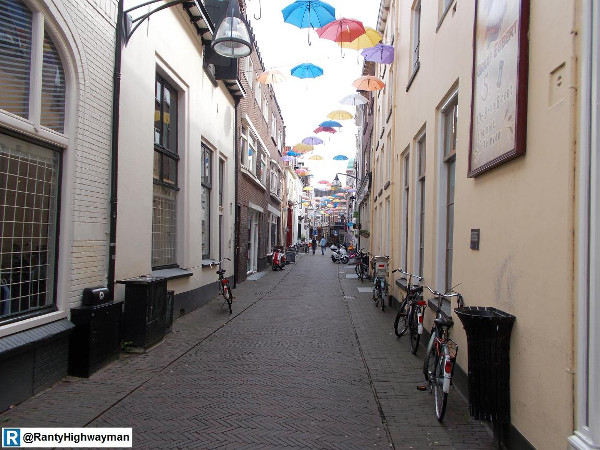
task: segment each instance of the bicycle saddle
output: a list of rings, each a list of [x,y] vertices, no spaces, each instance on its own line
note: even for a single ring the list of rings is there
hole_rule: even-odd
[[[422,293],[423,291],[423,286],[415,286],[417,287],[413,287],[412,290],[417,293]]]
[[[450,317],[440,317],[435,319],[435,322],[436,326],[442,327],[446,327],[451,328],[453,325],[453,319]]]
[[[216,273],[220,275],[225,273],[225,269],[221,269],[223,270],[217,270]]]

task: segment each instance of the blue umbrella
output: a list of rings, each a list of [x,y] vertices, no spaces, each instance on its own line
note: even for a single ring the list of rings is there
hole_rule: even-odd
[[[300,153],[295,152],[291,151],[288,151],[286,154],[290,156],[298,156],[302,154]]]
[[[335,8],[327,3],[317,0],[298,0],[293,3],[285,7],[282,11],[284,22],[294,25],[300,28],[319,28],[335,20]]]
[[[307,78],[315,78],[324,74],[323,69],[311,63],[303,63],[291,69],[291,75],[302,79]]]
[[[343,155],[337,155],[333,157],[333,160],[348,160],[349,158],[347,156]]]
[[[319,125],[319,126],[324,127],[342,127],[342,126],[339,122],[331,120],[327,120],[329,121],[325,121],[320,124]]]

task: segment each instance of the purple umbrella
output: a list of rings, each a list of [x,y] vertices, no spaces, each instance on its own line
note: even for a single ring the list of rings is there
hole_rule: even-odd
[[[391,64],[394,60],[394,47],[392,46],[379,43],[373,47],[366,48],[362,50],[361,55],[364,56],[365,60],[378,63],[387,64]]]
[[[323,140],[315,136],[310,136],[312,137],[308,137],[302,140],[302,143],[309,145],[318,145],[323,144]]]

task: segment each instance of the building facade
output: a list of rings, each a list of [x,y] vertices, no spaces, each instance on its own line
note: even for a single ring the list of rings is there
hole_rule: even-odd
[[[68,320],[70,308],[80,306],[83,288],[106,284],[109,259],[108,250],[112,99],[117,1],[43,1],[1,0],[0,7],[0,175],[1,228],[0,377],[3,387],[0,397],[0,409],[3,410],[48,387],[68,373],[68,338],[73,326]]]
[[[116,239],[115,298],[123,298],[125,289],[121,281],[148,275],[168,278],[167,288],[175,292],[173,308],[175,318],[194,310],[214,298],[218,290],[215,263],[225,258],[234,261],[236,104],[245,93],[237,79],[237,60],[220,58],[211,49],[210,38],[223,13],[215,6],[217,2],[207,2],[199,8],[195,5],[179,5],[154,13],[150,21],[142,25],[144,31],[133,32],[122,49],[118,167],[118,212]],[[145,9],[132,9],[143,2],[126,2],[132,18],[141,17]],[[227,276],[233,277],[233,263],[226,260],[222,262]]]
[[[265,70],[255,41],[255,47],[252,53],[241,60],[239,78],[247,95],[239,102],[237,112],[237,175],[238,179],[237,190],[236,259],[236,282],[242,282],[252,273],[259,272],[268,267],[274,246],[285,245],[285,236],[283,235],[284,219],[287,215],[287,204],[283,203],[285,176],[281,159],[285,138],[282,114],[271,86],[260,82],[257,77]]]
[[[377,65],[375,74],[386,82],[386,88],[376,94],[371,167],[373,171],[371,252],[391,255],[391,267],[403,267],[424,277],[424,284],[443,292],[454,288],[463,294],[466,306],[492,307],[516,316],[510,343],[510,426],[501,436],[510,448],[565,448],[568,442],[575,448],[598,447],[598,353],[592,337],[598,335],[598,311],[594,285],[597,253],[596,180],[598,112],[598,6],[590,1],[551,2],[542,6],[532,1],[481,1],[465,4],[450,0],[435,2],[383,0],[377,29],[385,35],[383,41],[396,49],[393,65]],[[452,336],[459,346],[457,385],[467,396],[468,355],[466,334],[454,312],[454,303],[445,305],[446,313],[456,316]],[[403,295],[394,275],[389,275],[394,299]],[[429,327],[433,313],[425,317]]]

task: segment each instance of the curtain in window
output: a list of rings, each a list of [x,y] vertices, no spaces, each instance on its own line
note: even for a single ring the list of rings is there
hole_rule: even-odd
[[[62,64],[58,53],[54,44],[46,32],[44,33],[43,56],[42,81],[41,124],[63,134],[64,130],[65,102],[65,79]]]
[[[153,211],[152,234],[152,268],[167,266],[176,264],[176,191],[166,187],[154,184]]]

